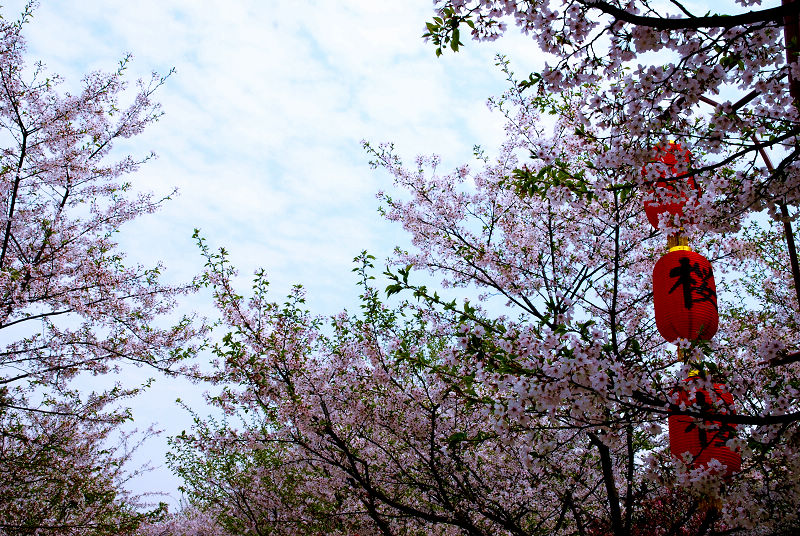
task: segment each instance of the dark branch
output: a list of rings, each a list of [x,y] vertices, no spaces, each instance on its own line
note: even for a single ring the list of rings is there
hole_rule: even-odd
[[[642,26],[662,30],[676,30],[710,28],[715,27],[726,28],[763,22],[782,21],[783,17],[800,12],[800,2],[795,2],[777,7],[733,15],[716,15],[687,18],[671,18],[651,17],[636,15],[602,0],[591,0],[580,2],[587,7],[597,9],[614,17],[618,20],[638,26]]]
[[[796,352],[791,354],[785,355],[771,360],[767,362],[771,367],[777,366],[794,363],[800,361],[800,352]]]

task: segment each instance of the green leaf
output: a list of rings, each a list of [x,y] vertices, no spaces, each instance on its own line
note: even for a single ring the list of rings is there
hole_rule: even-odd
[[[458,443],[463,442],[468,440],[468,435],[464,432],[456,432],[449,437],[447,441],[450,447],[454,447]]]
[[[457,52],[460,44],[461,44],[459,40],[460,34],[460,33],[457,27],[455,27],[452,32],[452,35],[450,45],[451,49],[455,52]]]

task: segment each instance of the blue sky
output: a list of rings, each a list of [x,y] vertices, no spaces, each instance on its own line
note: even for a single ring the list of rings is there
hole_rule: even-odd
[[[149,265],[164,262],[167,281],[186,281],[201,270],[202,261],[191,238],[193,228],[200,228],[212,247],[225,246],[245,277],[260,265],[266,268],[278,298],[297,282],[307,287],[309,308],[320,314],[331,314],[352,305],[357,292],[350,270],[352,258],[365,248],[380,260],[390,255],[395,244],[408,244],[402,229],[379,218],[375,192],[392,187],[387,173],[370,169],[359,140],[392,141],[407,161],[420,153],[440,153],[444,170],[470,160],[473,144],[484,145],[490,155],[502,138],[502,117],[487,110],[485,99],[505,90],[504,76],[494,65],[494,54],[507,53],[519,74],[540,67],[541,54],[529,40],[515,34],[493,44],[468,43],[464,51],[435,58],[433,47],[419,38],[433,13],[431,0],[375,1],[366,0],[228,1],[158,0],[68,0],[42,2],[24,31],[28,41],[29,61],[40,60],[65,78],[65,89],[76,86],[86,71],[113,69],[126,51],[135,55],[129,70],[132,79],[175,68],[176,72],[157,95],[167,115],[142,135],[120,148],[141,155],[153,150],[160,156],[130,179],[138,189],[166,193],[176,186],[180,194],[158,213],[139,219],[120,232],[120,241],[131,260]],[[190,426],[190,417],[173,403],[176,395],[199,407],[202,389],[175,381],[159,380],[147,395],[131,402],[137,427],[144,428],[155,422],[165,433],[145,443],[137,460],[151,460],[158,469],[130,483],[135,491],[166,491],[176,504],[178,482],[162,464],[167,436]],[[183,310],[204,310],[208,296],[196,296],[182,304]],[[13,20],[24,3],[5,2],[1,14]]]

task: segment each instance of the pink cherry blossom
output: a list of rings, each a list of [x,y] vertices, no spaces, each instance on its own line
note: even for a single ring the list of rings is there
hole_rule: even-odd
[[[125,364],[175,373],[182,358],[192,352],[192,339],[197,333],[187,316],[170,328],[166,318],[174,308],[176,297],[191,290],[193,285],[167,286],[158,281],[162,266],[148,268],[127,263],[113,237],[116,230],[139,215],[155,212],[164,200],[133,190],[128,176],[153,156],[125,156],[112,152],[116,142],[138,135],[162,114],[152,95],[166,79],[158,75],[140,82],[129,104],[120,100],[126,85],[124,71],[130,57],[123,58],[116,72],[87,74],[76,94],[60,91],[60,76],[48,73],[43,65],[26,66],[23,30],[32,13],[26,11],[21,22],[0,21],[0,120],[5,136],[0,158],[0,196],[3,206],[0,222],[0,398],[0,532],[11,534],[130,534],[144,518],[141,501],[124,491],[124,483],[130,475],[123,466],[130,453],[110,449],[117,426],[130,418],[123,401],[147,388],[117,376]],[[75,379],[105,378],[92,390],[76,388]]]

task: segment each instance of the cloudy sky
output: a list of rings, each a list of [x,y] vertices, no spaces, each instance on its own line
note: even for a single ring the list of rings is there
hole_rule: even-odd
[[[511,36],[494,44],[467,43],[465,50],[436,59],[432,45],[423,42],[424,23],[433,16],[432,0],[299,0],[287,1],[143,0],[43,0],[24,31],[28,41],[28,60],[42,60],[49,70],[65,77],[65,88],[74,87],[88,70],[112,70],[127,51],[135,56],[129,70],[132,79],[177,69],[157,95],[166,113],[162,120],[123,148],[140,155],[154,149],[160,157],[131,178],[138,188],[165,194],[176,186],[180,193],[157,214],[141,218],[122,231],[120,240],[132,260],[146,264],[163,261],[169,282],[188,281],[203,264],[190,235],[197,226],[212,247],[225,246],[244,275],[265,266],[278,298],[295,282],[307,287],[310,309],[329,315],[352,304],[357,293],[350,270],[352,258],[365,248],[381,260],[389,256],[394,245],[407,243],[402,230],[378,217],[375,192],[392,187],[386,172],[371,170],[359,140],[392,141],[406,160],[423,153],[441,154],[446,169],[469,160],[475,143],[491,151],[502,137],[502,117],[487,111],[486,98],[505,90],[504,75],[493,65],[496,52],[507,53],[520,74],[540,67],[541,55],[524,37]],[[144,445],[137,460],[152,459],[156,470],[130,484],[137,491],[166,491],[175,505],[178,482],[163,465],[164,438],[190,426],[190,417],[173,403],[177,395],[199,406],[202,389],[160,379],[150,393],[133,402],[134,418],[141,429],[155,422],[165,433]],[[25,2],[6,1],[1,12],[6,19],[15,19]],[[181,307],[202,310],[207,297],[197,296]]]

